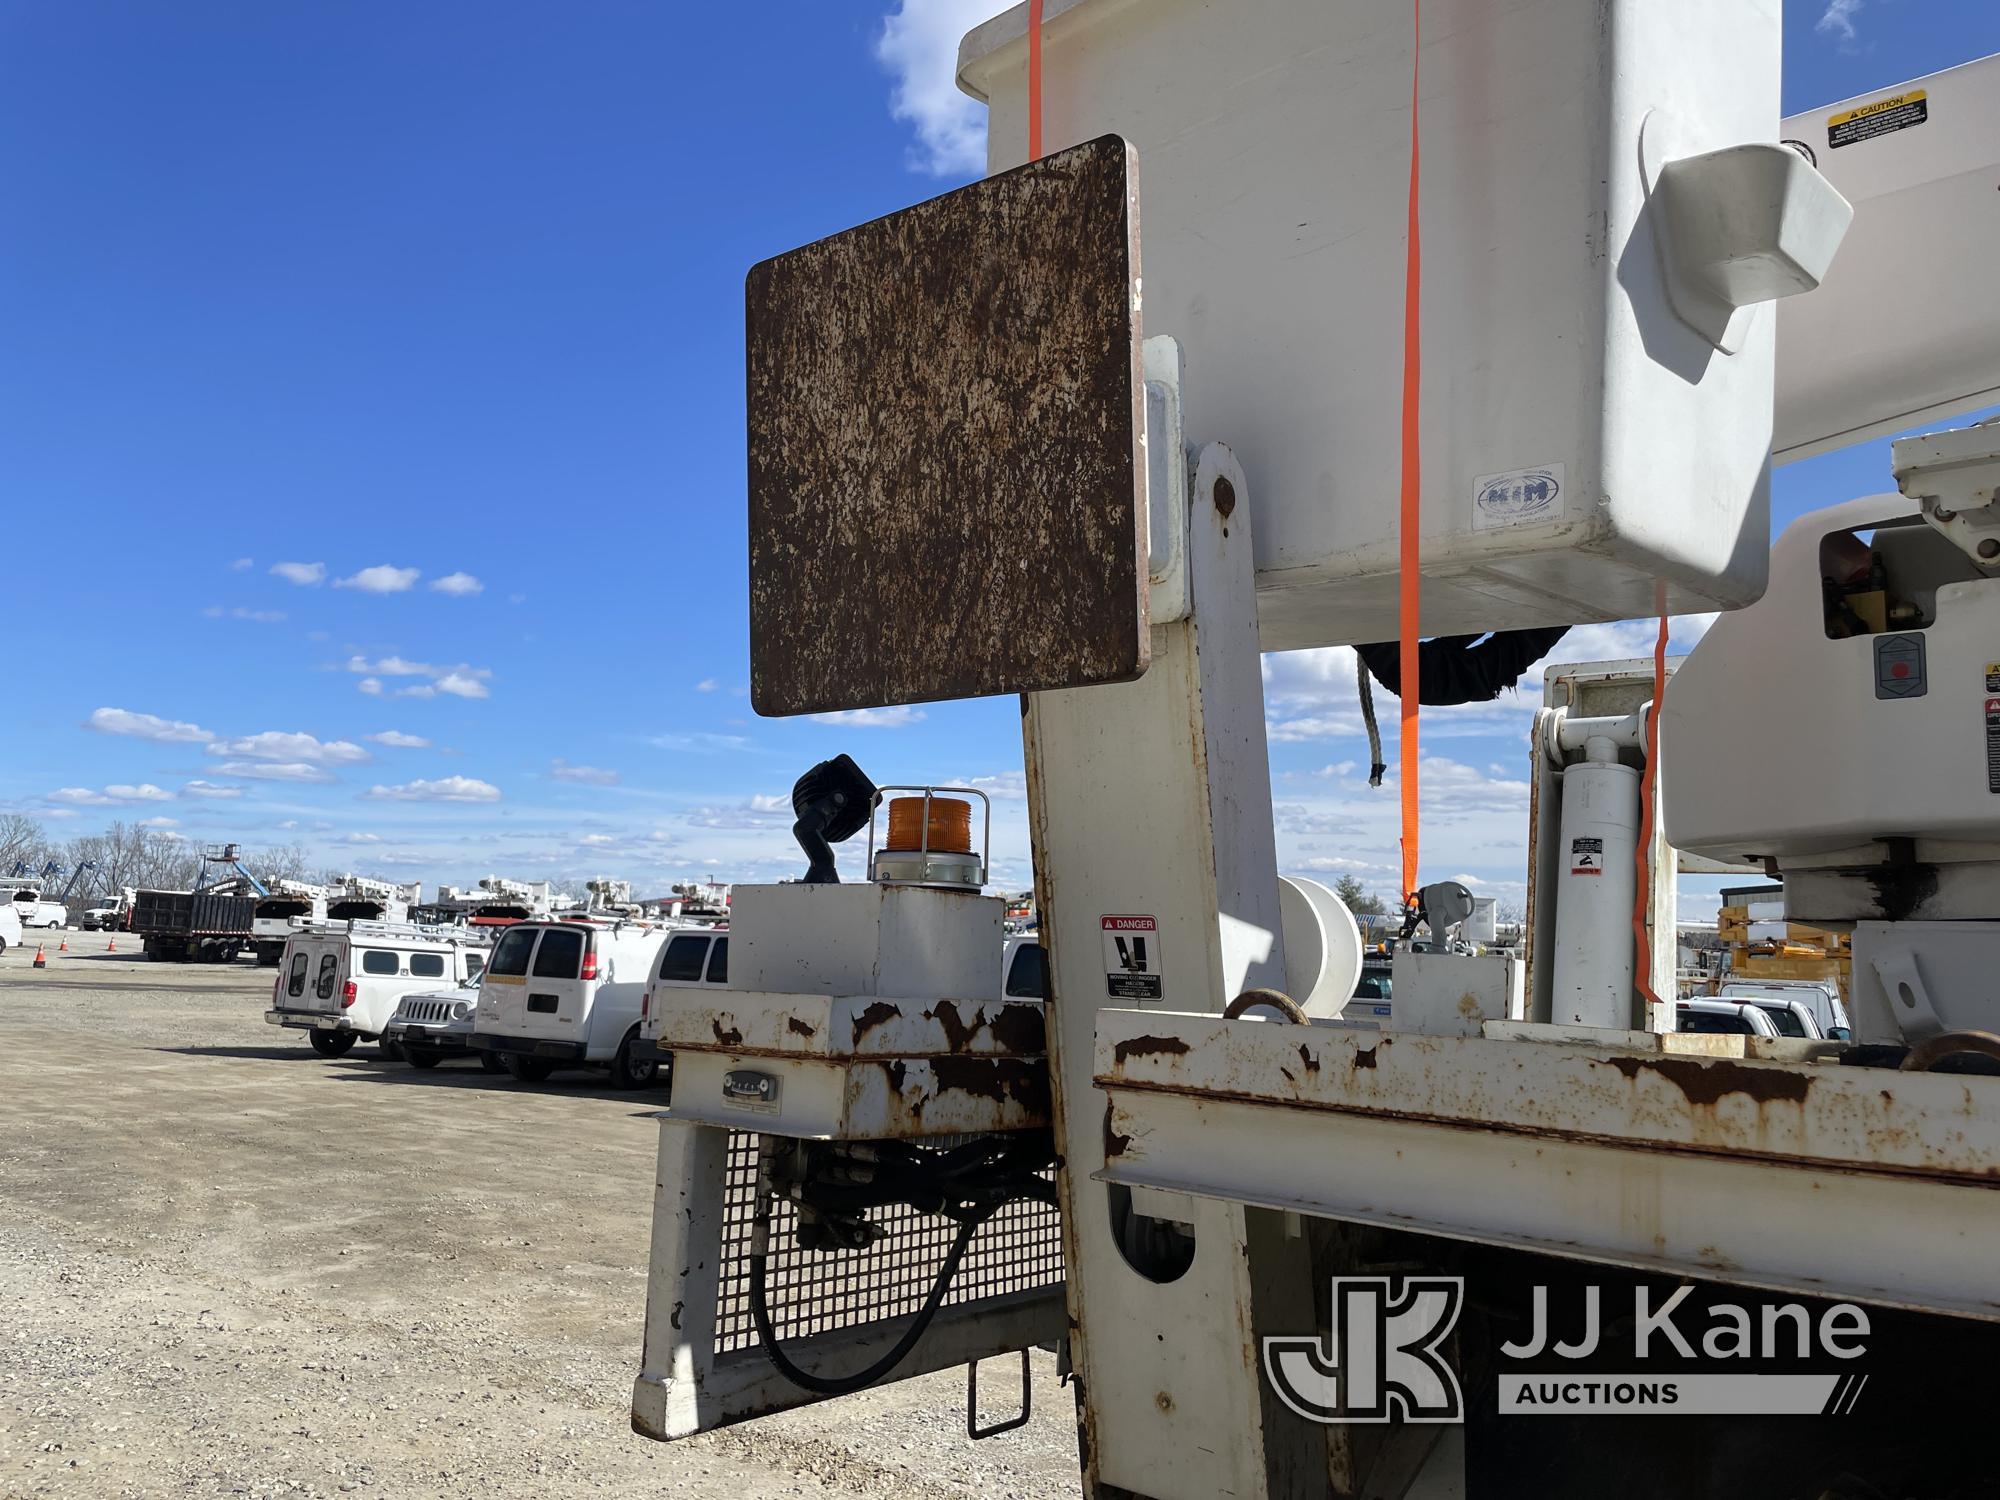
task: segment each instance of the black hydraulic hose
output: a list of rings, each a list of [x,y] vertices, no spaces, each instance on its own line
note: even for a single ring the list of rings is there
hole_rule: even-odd
[[[754,1325],[766,1355],[781,1375],[796,1386],[818,1395],[835,1396],[857,1392],[886,1377],[910,1354],[927,1329],[943,1299],[974,1234],[992,1210],[988,1210],[962,1222],[927,1299],[895,1345],[881,1357],[860,1371],[841,1376],[823,1376],[804,1370],[790,1360],[780,1346],[769,1313],[766,1288],[768,1251],[754,1251],[749,1257],[750,1280],[749,1299]]]

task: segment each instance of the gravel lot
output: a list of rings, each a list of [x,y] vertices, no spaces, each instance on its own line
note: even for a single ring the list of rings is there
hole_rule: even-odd
[[[963,1436],[963,1376],[930,1376],[669,1446],[630,1433],[629,1394],[640,1351],[658,1093],[616,1094],[582,1073],[527,1087],[456,1062],[426,1074],[379,1060],[368,1045],[333,1063],[261,1020],[271,970],[154,964],[106,952],[104,935],[74,933],[44,973],[31,970],[32,946],[0,960],[0,1496],[627,1496],[1077,1496],[1072,1402],[1038,1355],[1034,1419],[1027,1428],[974,1446]],[[994,1398],[1005,1402],[1006,1365],[994,1366]]]

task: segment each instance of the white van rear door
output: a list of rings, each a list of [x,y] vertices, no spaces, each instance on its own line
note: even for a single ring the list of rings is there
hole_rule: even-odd
[[[347,978],[345,945],[337,939],[316,941],[293,940],[283,961],[278,988],[280,1009],[336,1014],[343,1010],[343,991]]]

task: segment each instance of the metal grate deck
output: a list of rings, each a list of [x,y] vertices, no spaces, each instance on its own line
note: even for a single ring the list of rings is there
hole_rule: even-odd
[[[900,1206],[872,1211],[870,1217],[888,1232],[864,1251],[804,1252],[791,1243],[796,1213],[789,1202],[775,1204],[766,1290],[774,1325],[783,1342],[913,1316],[927,1297],[958,1227],[953,1221]],[[1015,1201],[979,1228],[945,1297],[943,1307],[975,1303],[1013,1293],[1061,1285],[1064,1275],[1058,1210],[1052,1205]],[[717,1355],[759,1346],[749,1302],[749,1250],[759,1154],[759,1137],[753,1132],[732,1131],[728,1150],[714,1344]],[[959,1144],[969,1136],[926,1142],[939,1147]]]

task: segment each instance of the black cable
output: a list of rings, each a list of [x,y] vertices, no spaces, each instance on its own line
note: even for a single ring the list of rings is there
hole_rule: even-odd
[[[987,1209],[962,1223],[926,1301],[898,1341],[886,1354],[860,1371],[844,1376],[823,1376],[808,1372],[793,1363],[779,1346],[767,1305],[766,1286],[767,1252],[750,1254],[750,1306],[754,1324],[767,1357],[782,1376],[793,1384],[812,1393],[828,1396],[844,1395],[866,1388],[887,1376],[907,1357],[926,1331],[946,1293],[972,1237],[993,1210]]]
[[[1373,698],[1370,670],[1365,660],[1357,652],[1356,663],[1360,706],[1369,744],[1371,760],[1368,781],[1370,787],[1380,787],[1386,768],[1382,753],[1381,740]]]

